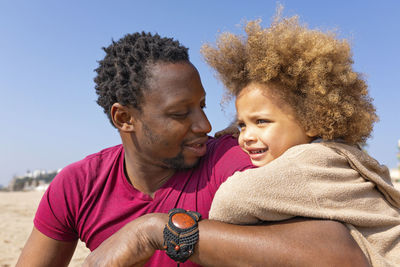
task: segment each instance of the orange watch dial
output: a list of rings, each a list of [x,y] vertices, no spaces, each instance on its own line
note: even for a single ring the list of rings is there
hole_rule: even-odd
[[[192,217],[187,214],[183,213],[176,213],[171,217],[171,221],[173,224],[175,226],[181,229],[186,229],[191,227],[195,225],[195,221]]]

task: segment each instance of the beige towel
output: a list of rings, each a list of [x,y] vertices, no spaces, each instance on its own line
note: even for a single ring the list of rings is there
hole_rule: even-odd
[[[210,212],[210,218],[236,224],[253,224],[262,221],[274,221],[283,220],[298,216],[336,220],[344,223],[349,229],[351,234],[373,266],[400,266],[400,192],[393,187],[387,168],[357,148],[343,144],[330,142],[300,145],[291,148],[280,157],[263,167],[236,173],[221,185],[214,198]]]

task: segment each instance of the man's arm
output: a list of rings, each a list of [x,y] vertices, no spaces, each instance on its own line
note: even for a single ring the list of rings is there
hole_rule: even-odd
[[[19,267],[27,266],[32,267],[38,266],[42,267],[49,266],[68,266],[77,244],[77,241],[69,242],[58,241],[50,238],[46,236],[39,231],[34,227],[30,236],[22,251],[16,266]]]
[[[293,219],[286,221],[254,226],[248,226],[227,224],[216,221],[206,220],[201,223],[199,228],[200,238],[196,251],[191,260],[204,266],[368,266],[368,262],[357,244],[350,235],[348,230],[343,224],[333,221],[301,219]]]
[[[199,223],[199,241],[190,260],[204,266],[368,266],[367,260],[359,247],[350,235],[346,227],[339,222],[318,220],[294,219],[288,221],[254,226],[233,225],[211,220],[204,220]],[[113,265],[126,266],[140,266],[153,254],[156,249],[162,249],[163,238],[162,231],[168,219],[167,214],[148,214],[129,223],[92,252],[86,260],[84,266],[109,266]]]

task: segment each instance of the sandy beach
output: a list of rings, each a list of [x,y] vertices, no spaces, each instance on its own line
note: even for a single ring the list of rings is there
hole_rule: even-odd
[[[14,266],[27,239],[33,228],[33,218],[37,207],[44,192],[42,191],[32,191],[28,192],[0,192],[0,267]],[[89,251],[83,243],[79,242],[77,248],[69,266],[81,266]]]

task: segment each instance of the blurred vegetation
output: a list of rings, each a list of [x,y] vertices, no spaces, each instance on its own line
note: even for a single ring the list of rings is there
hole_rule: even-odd
[[[15,177],[12,180],[8,186],[9,187],[4,187],[0,190],[14,191],[18,191],[29,190],[34,188],[41,184],[49,184],[54,178],[57,174],[57,170],[52,172],[42,173],[34,177],[30,175]]]

